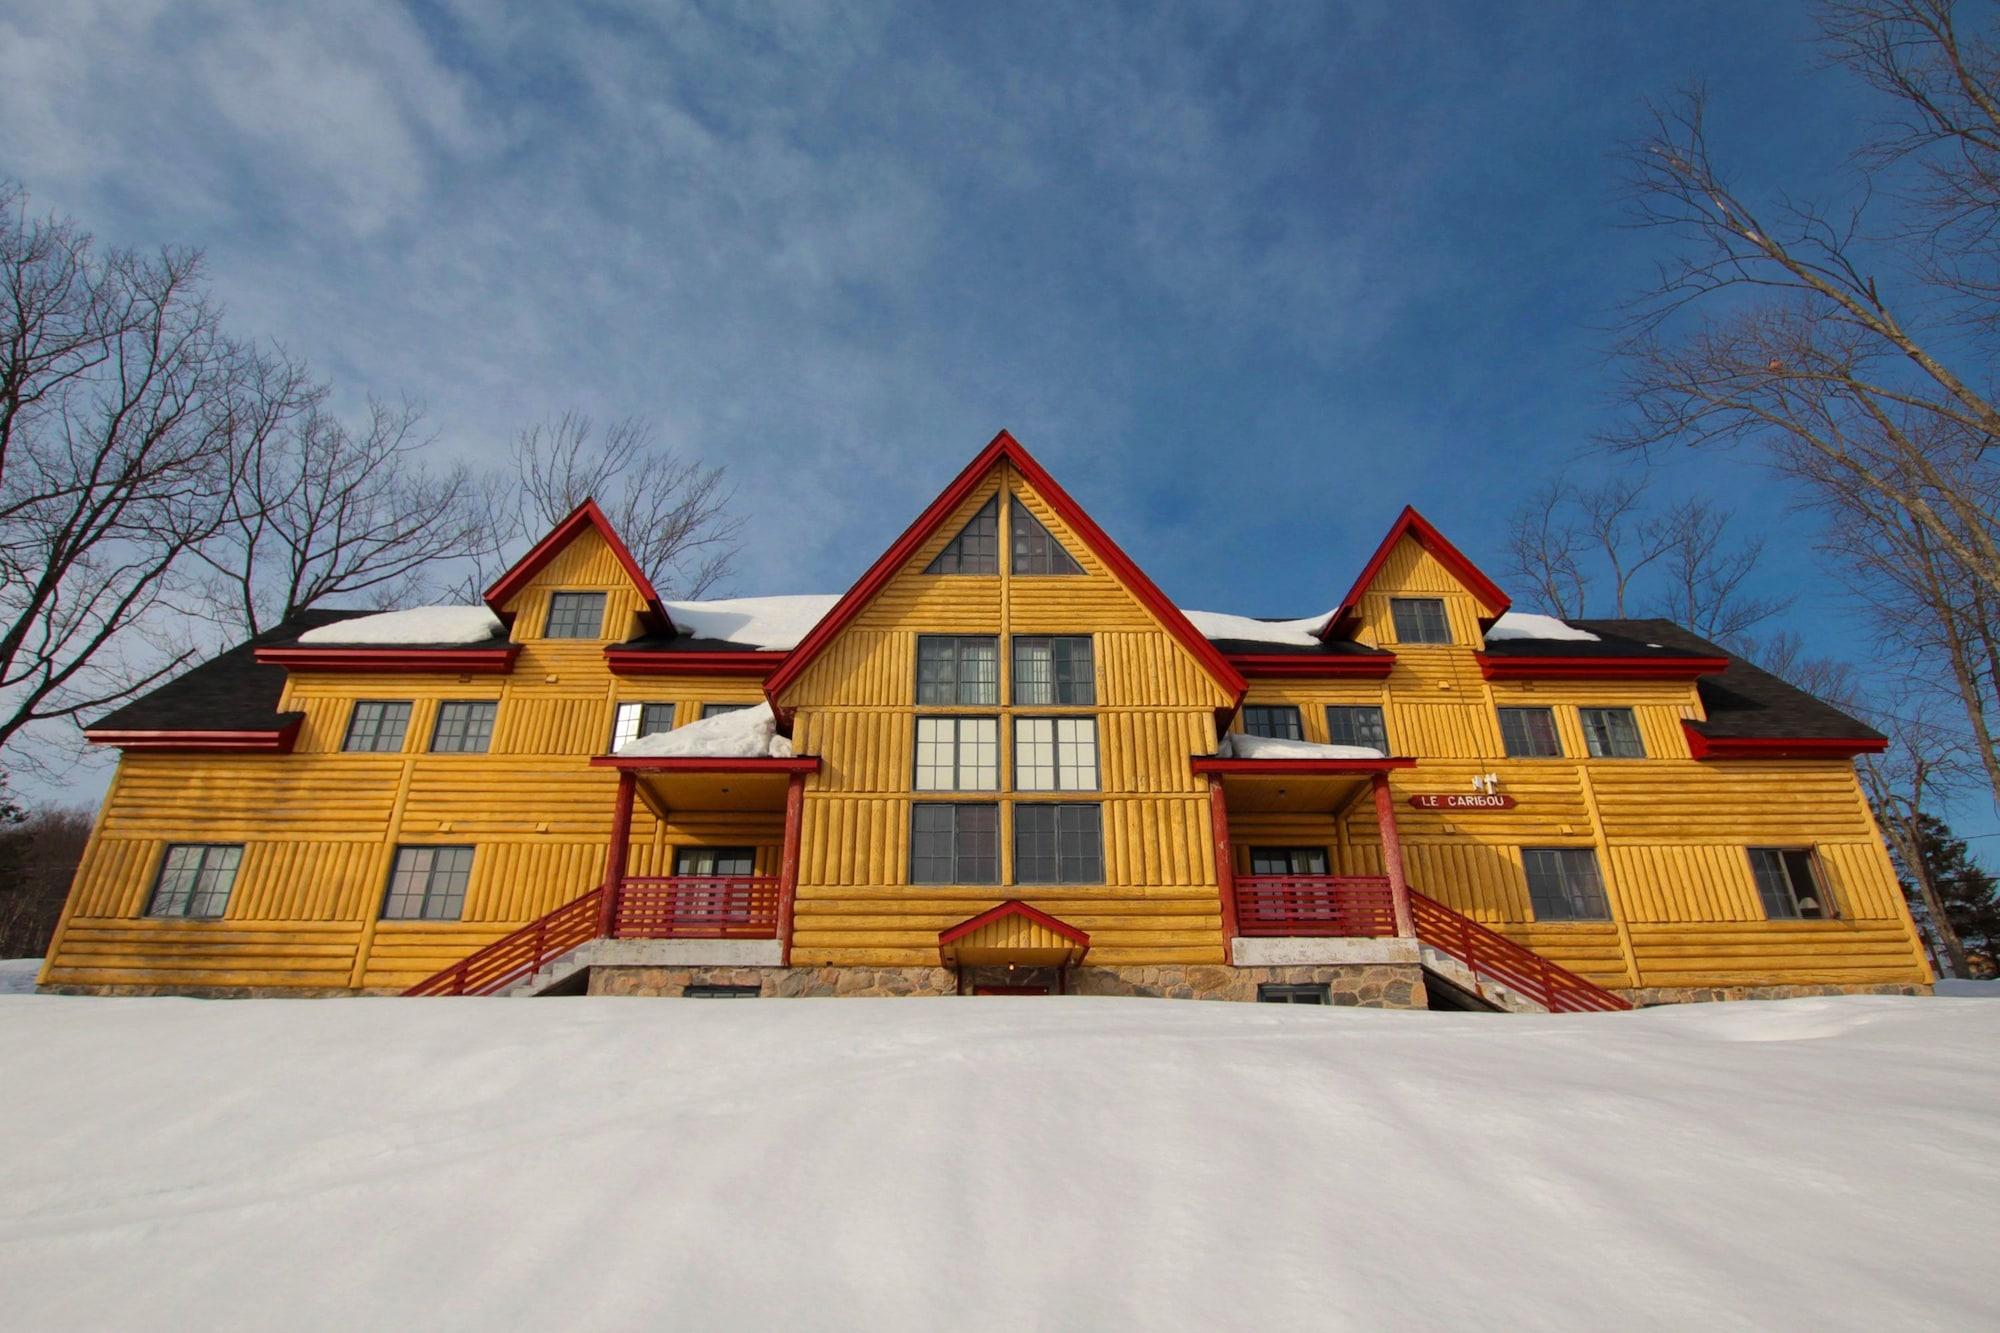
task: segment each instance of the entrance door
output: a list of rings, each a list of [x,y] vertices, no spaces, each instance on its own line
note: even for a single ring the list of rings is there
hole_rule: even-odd
[[[1337,915],[1332,893],[1326,887],[1292,883],[1277,891],[1260,894],[1255,901],[1254,917],[1261,922],[1297,922],[1330,920]],[[1301,847],[1251,847],[1251,876],[1288,880],[1325,877],[1329,874],[1327,848],[1305,846]]]
[[[1047,985],[976,985],[973,992],[977,996],[1032,995],[1045,996],[1051,993]]]
[[[692,879],[697,882],[681,887],[676,896],[674,915],[690,931],[723,933],[751,922],[750,886],[726,881],[747,879],[754,874],[754,848],[729,848],[681,847],[676,854],[675,877]],[[703,885],[702,880],[717,881]]]

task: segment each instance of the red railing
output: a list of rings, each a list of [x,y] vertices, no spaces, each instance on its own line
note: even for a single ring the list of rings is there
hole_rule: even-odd
[[[598,935],[599,911],[603,889],[599,887],[472,954],[404,992],[408,996],[492,994],[537,971],[547,963]]]
[[[1607,1011],[1631,1009],[1628,1001],[1424,895],[1411,890],[1409,895],[1418,940],[1459,960],[1479,979],[1505,986],[1538,1003],[1551,1012]]]
[[[1243,936],[1339,936],[1380,937],[1396,935],[1394,899],[1386,876],[1254,876],[1236,876],[1237,930]]]
[[[614,909],[614,936],[621,938],[660,939],[687,938],[777,939],[779,886],[778,877],[677,877],[628,877],[620,887]]]

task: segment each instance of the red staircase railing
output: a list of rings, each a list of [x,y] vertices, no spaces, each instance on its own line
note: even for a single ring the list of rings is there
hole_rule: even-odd
[[[1339,936],[1379,937],[1396,935],[1393,895],[1387,877],[1313,876],[1236,876],[1237,926],[1241,936]]]
[[[603,891],[602,886],[570,902],[472,954],[404,992],[407,996],[492,994],[538,971],[543,965],[598,936],[599,910]]]
[[[1418,940],[1457,959],[1476,976],[1512,989],[1553,1012],[1611,1011],[1631,1009],[1631,1003],[1523,946],[1414,890],[1409,894]]]

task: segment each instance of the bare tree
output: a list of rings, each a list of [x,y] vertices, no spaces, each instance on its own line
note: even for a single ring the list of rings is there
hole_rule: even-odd
[[[1884,835],[1914,885],[1947,956],[1953,976],[1969,976],[1965,953],[1927,868],[1922,841],[1923,816],[1941,801],[1956,769],[1951,732],[1920,717],[1886,718],[1892,747],[1881,755],[1862,755],[1857,765],[1863,788]]]
[[[1542,606],[1562,617],[1584,616],[1591,581],[1584,568],[1587,542],[1570,512],[1575,488],[1558,480],[1536,490],[1517,508],[1510,520],[1508,538],[1509,572],[1535,591]]]
[[[1660,591],[1653,603],[1662,615],[1682,623],[1713,642],[1732,647],[1748,647],[1751,631],[1788,608],[1792,599],[1758,595],[1748,586],[1765,549],[1762,536],[1737,539],[1728,530],[1734,515],[1706,500],[1692,499],[1676,505],[1658,520],[1653,532],[1661,566]]]
[[[431,441],[420,432],[422,411],[411,404],[375,402],[364,425],[353,431],[322,405],[298,417],[283,431],[253,440],[227,504],[227,522],[195,554],[206,568],[197,612],[244,635],[255,635],[315,605],[359,598],[383,606],[421,596],[453,562],[482,555],[492,542],[486,495],[463,465],[433,472],[419,457]]]
[[[94,823],[91,810],[73,807],[48,807],[30,812],[24,819],[0,829],[0,958],[42,956],[50,941]]]
[[[226,520],[228,501],[245,451],[277,434],[319,397],[299,366],[227,337],[202,288],[200,257],[168,249],[150,257],[119,250],[98,251],[72,221],[31,219],[21,190],[0,189],[0,589],[0,750],[33,764],[16,742],[36,722],[88,713],[131,696],[178,670],[192,649],[160,654],[146,641],[152,614],[173,591],[195,548],[212,539]]]

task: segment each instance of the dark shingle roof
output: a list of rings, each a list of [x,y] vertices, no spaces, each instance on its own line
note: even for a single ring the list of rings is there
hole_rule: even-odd
[[[279,728],[300,715],[276,712],[287,674],[283,667],[258,663],[253,655],[257,647],[293,643],[305,630],[369,613],[349,610],[308,610],[247,642],[230,649],[88,725],[91,730],[174,731],[262,730]]]
[[[656,652],[738,652],[743,653],[769,651],[755,645],[725,639],[701,638],[685,634],[651,633],[614,645],[619,651]]]

